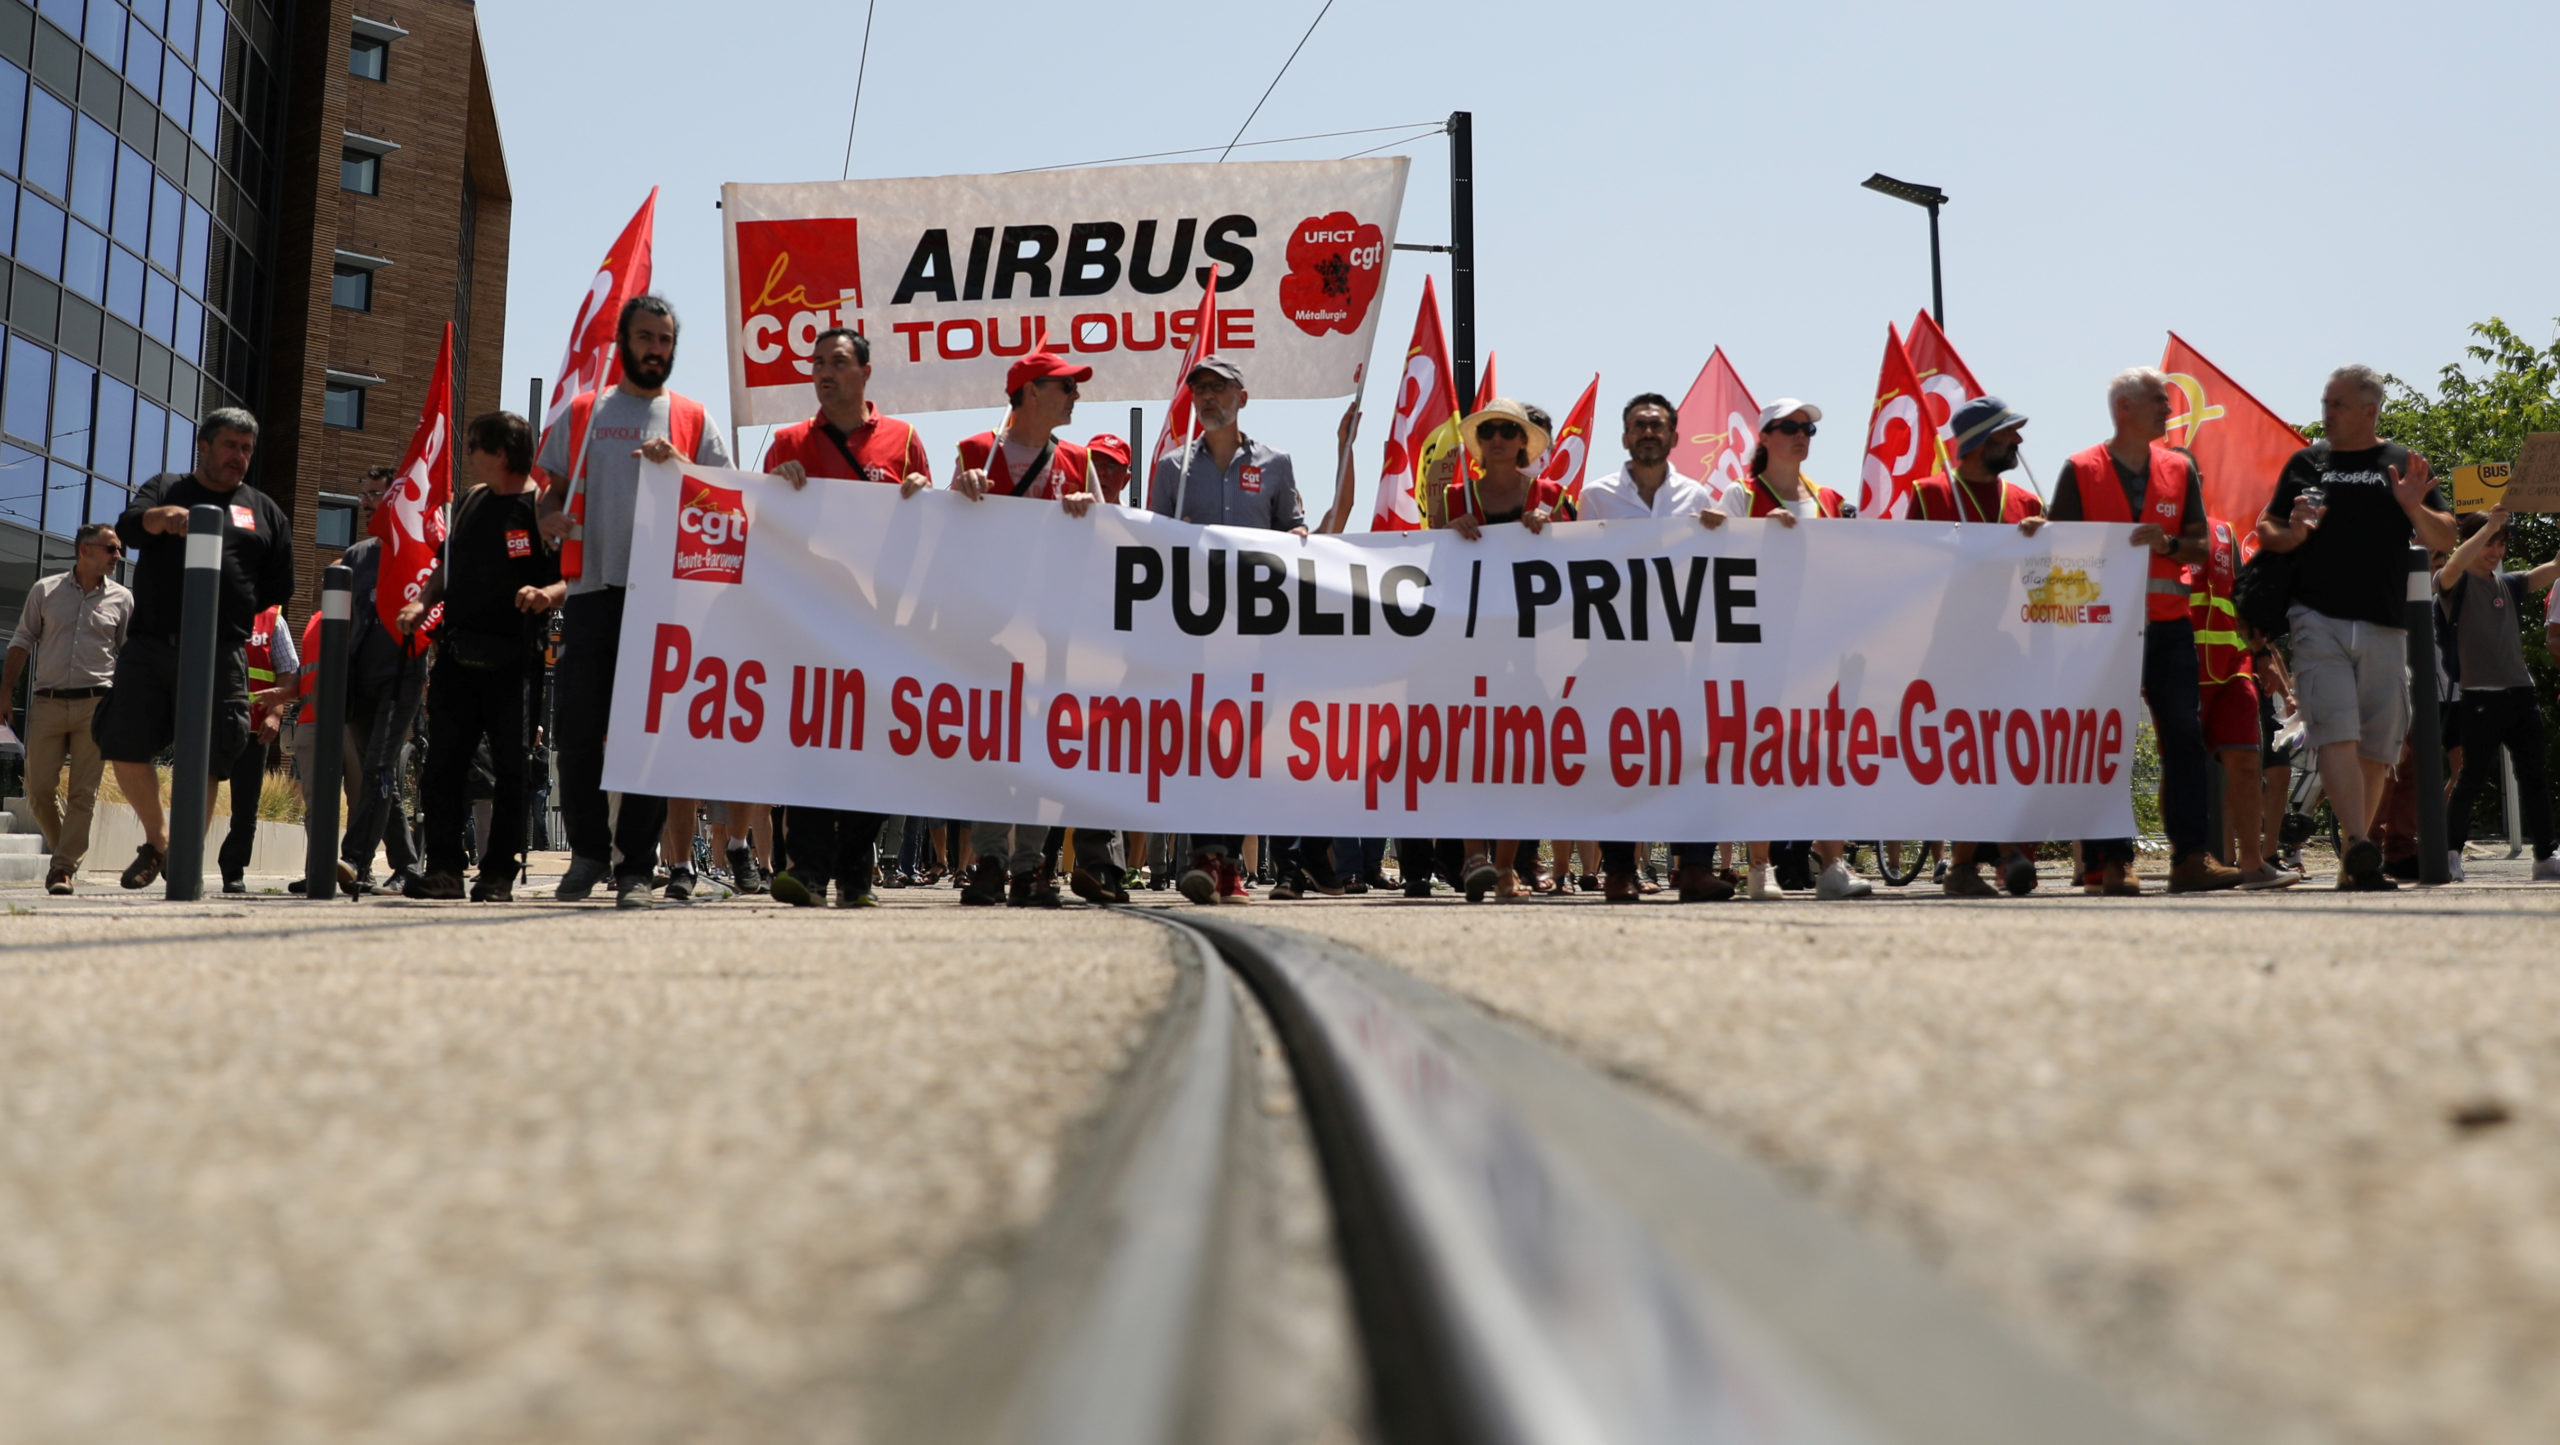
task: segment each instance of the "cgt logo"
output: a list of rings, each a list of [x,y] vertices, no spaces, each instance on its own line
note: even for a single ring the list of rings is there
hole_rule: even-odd
[[[846,217],[737,223],[736,230],[741,332],[736,340],[750,387],[789,385],[808,379],[817,333],[835,326],[855,327],[863,299],[857,218]]]
[[[689,478],[682,485],[673,573],[674,579],[730,583],[742,583],[749,524],[740,491],[720,488]]]
[[[1281,307],[1288,319],[1309,336],[1355,333],[1364,323],[1383,276],[1385,247],[1379,226],[1362,223],[1345,211],[1302,220],[1292,231],[1285,252],[1289,269],[1278,287]]]

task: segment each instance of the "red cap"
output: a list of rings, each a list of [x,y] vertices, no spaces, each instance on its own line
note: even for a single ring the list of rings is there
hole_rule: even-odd
[[[1129,444],[1114,434],[1097,434],[1088,440],[1085,447],[1091,454],[1109,459],[1125,469],[1131,466],[1131,454]]]
[[[1038,379],[1056,377],[1082,383],[1090,380],[1094,374],[1092,366],[1076,366],[1059,354],[1043,350],[1035,350],[1013,364],[1008,370],[1006,388],[1008,394],[1019,390]]]

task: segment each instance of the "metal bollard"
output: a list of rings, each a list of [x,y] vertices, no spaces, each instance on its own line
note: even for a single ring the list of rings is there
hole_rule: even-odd
[[[168,813],[169,845],[164,865],[165,898],[172,901],[198,901],[203,895],[203,855],[209,808],[208,787],[211,776],[210,739],[218,642],[221,568],[225,541],[225,508],[201,503],[190,510],[185,544],[181,623],[177,675],[177,719],[171,805]]]
[[[2406,615],[2407,649],[2414,712],[2412,734],[2416,770],[2417,818],[2420,883],[2437,886],[2450,882],[2441,718],[2436,688],[2437,666],[2432,614],[2434,589],[2429,555],[2425,548],[2413,544],[2410,549]]]
[[[343,781],[343,740],[348,663],[347,646],[351,625],[352,570],[344,564],[333,564],[324,570],[318,656],[305,662],[319,669],[312,703],[316,708],[315,739],[306,780],[306,897],[316,901],[335,897]]]

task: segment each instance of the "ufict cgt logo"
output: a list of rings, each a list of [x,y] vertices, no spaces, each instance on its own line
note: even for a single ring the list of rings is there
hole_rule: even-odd
[[[1328,332],[1355,333],[1364,322],[1383,275],[1386,248],[1378,225],[1360,223],[1350,212],[1336,211],[1321,217],[1308,217],[1293,230],[1285,252],[1290,270],[1280,283],[1281,309],[1306,334],[1320,337]]]
[[[676,580],[742,583],[749,524],[742,493],[687,477],[681,487],[673,576]]]

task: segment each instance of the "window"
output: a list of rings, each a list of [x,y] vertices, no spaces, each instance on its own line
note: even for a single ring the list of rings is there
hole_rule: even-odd
[[[92,301],[104,301],[110,243],[86,225],[74,221],[68,225],[65,239],[63,281],[67,286]]]
[[[365,388],[359,385],[331,383],[327,386],[324,395],[324,425],[345,429],[363,429]]]
[[[352,546],[355,540],[354,531],[359,502],[356,497],[342,494],[322,493],[317,497],[318,506],[315,522],[315,542],[318,546],[342,550]]]
[[[26,104],[27,77],[22,69],[0,60],[0,170],[16,175],[22,143]]]
[[[25,155],[22,173],[24,180],[58,199],[67,195],[73,118],[70,108],[41,87],[30,89],[26,125]]]
[[[46,438],[49,421],[50,389],[53,356],[50,352],[16,335],[8,339],[5,385],[0,387],[0,424],[10,434],[40,446]]]
[[[340,264],[334,267],[331,298],[333,306],[358,311],[372,310],[373,276],[372,270],[362,267]]]
[[[55,457],[83,467],[89,464],[95,370],[67,355],[56,356],[56,382],[52,401],[51,432],[48,449]]]
[[[376,81],[385,81],[387,69],[388,40],[368,35],[353,36],[350,48],[349,69],[350,75]]]
[[[144,281],[145,269],[142,262],[132,252],[120,247],[113,248],[109,259],[106,303],[109,309],[129,323],[139,326],[143,320]]]
[[[113,134],[88,116],[79,116],[69,199],[71,212],[104,229],[109,223],[109,211],[114,185],[117,142]]]
[[[61,210],[30,195],[23,198],[19,213],[14,254],[19,263],[56,279],[60,278],[65,218]]]
[[[380,179],[380,156],[349,147],[343,151],[341,185],[343,190],[369,195],[378,195]]]

